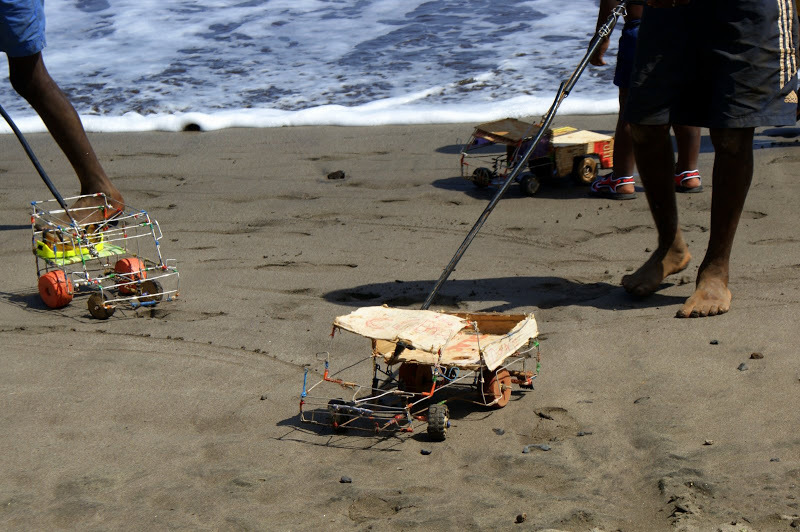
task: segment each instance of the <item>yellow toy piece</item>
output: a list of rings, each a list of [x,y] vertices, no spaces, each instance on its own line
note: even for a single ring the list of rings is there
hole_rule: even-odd
[[[65,259],[74,258],[80,254],[87,255],[91,255],[90,245],[98,252],[102,250],[104,246],[103,241],[103,235],[90,235],[87,239],[86,245],[82,245],[71,238],[64,240],[60,240],[53,230],[44,230],[42,233],[43,240],[37,240],[33,251],[39,257],[46,260]]]

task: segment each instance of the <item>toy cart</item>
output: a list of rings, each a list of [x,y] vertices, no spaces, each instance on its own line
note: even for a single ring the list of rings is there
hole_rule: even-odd
[[[507,315],[496,313],[445,313],[426,310],[403,310],[384,306],[362,308],[334,320],[332,337],[340,328],[371,339],[372,382],[368,386],[351,381],[345,370],[333,371],[330,352],[322,353],[324,366],[320,379],[309,385],[310,369],[306,368],[300,400],[301,421],[329,425],[338,430],[364,430],[378,434],[390,431],[413,432],[415,425],[427,424],[427,432],[431,440],[444,441],[450,424],[448,401],[465,400],[485,407],[503,408],[511,398],[512,384],[531,389],[540,368],[539,360],[538,327],[533,315]],[[536,369],[527,369],[526,364],[533,357]]]
[[[56,200],[32,202],[32,244],[35,257],[39,294],[49,308],[59,308],[68,305],[77,293],[90,293],[87,303],[90,314],[95,318],[108,319],[120,305],[132,308],[157,305],[163,300],[169,301],[178,296],[179,275],[175,260],[162,258],[160,247],[161,233],[159,224],[144,211],[114,210],[103,193],[89,196],[76,196],[65,200],[72,201],[87,197],[102,198],[101,206],[69,209],[69,217]],[[98,218],[106,221],[83,223],[79,220]],[[94,211],[98,211],[103,215],[98,217]]]
[[[595,132],[566,127],[546,131],[528,161],[529,172],[521,172],[517,178],[523,195],[532,196],[537,193],[543,181],[570,177],[579,184],[589,184],[596,178],[600,169],[613,168],[613,137]],[[461,151],[461,176],[471,181],[480,188],[502,185],[528,149],[533,139],[539,132],[539,126],[515,119],[508,118],[476,126],[468,142]],[[497,145],[505,146],[505,152],[498,152]]]

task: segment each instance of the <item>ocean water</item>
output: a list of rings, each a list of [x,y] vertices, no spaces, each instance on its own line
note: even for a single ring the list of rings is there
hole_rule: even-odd
[[[360,125],[477,122],[501,118],[542,115],[550,108],[559,85],[576,69],[595,30],[598,0],[574,0],[565,4],[544,0],[127,0],[45,0],[48,43],[43,56],[52,76],[69,96],[89,131],[181,130],[192,124],[206,130],[230,127],[275,127],[287,125]],[[617,112],[617,89],[611,83],[617,39],[613,36],[608,67],[588,67],[560,110],[560,114]],[[5,71],[0,86],[0,102],[25,132],[45,129],[31,108],[11,88]]]

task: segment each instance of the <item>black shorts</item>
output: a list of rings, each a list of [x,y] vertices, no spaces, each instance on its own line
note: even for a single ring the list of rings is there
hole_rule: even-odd
[[[645,8],[639,33],[633,76],[624,118],[632,123],[650,125],[677,124],[714,128],[741,128],[775,125],[794,125],[796,121],[797,101],[797,20],[793,0],[692,0],[689,4],[673,8]]]
[[[619,41],[614,80],[614,84],[621,88],[629,88],[631,80],[640,20],[636,19],[631,21],[626,21],[622,30]]]

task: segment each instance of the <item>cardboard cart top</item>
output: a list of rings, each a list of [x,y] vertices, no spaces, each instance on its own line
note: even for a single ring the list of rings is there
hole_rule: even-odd
[[[534,136],[539,130],[538,126],[517,119],[509,118],[504,119],[477,125],[473,134],[496,143],[509,143],[516,144],[525,139]]]
[[[387,344],[379,346],[378,352],[388,363],[411,362],[424,364],[476,368],[483,362],[489,370],[495,370],[503,361],[538,335],[538,327],[532,314],[508,316],[497,314],[484,315],[479,313],[457,315],[427,310],[396,309],[384,306],[361,307],[348,315],[338,317],[333,321],[335,326]],[[394,350],[396,342],[402,342],[414,348],[395,355]],[[473,322],[483,331],[473,330]]]

